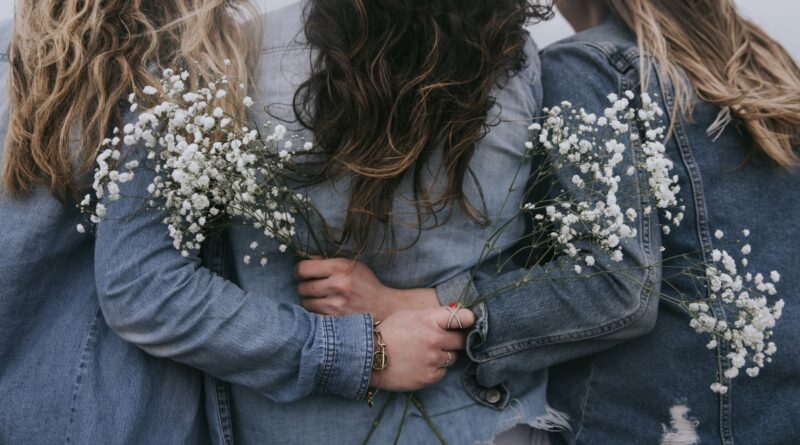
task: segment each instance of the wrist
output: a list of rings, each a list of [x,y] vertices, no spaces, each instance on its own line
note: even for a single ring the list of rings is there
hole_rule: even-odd
[[[384,341],[382,333],[378,328],[382,321],[374,322],[373,331],[374,338],[373,345],[374,350],[371,365],[371,372],[368,386],[373,389],[368,390],[367,395],[367,402],[369,407],[372,408],[374,404],[374,397],[380,390],[384,371],[388,365],[388,359],[386,351],[386,344]]]
[[[427,288],[419,288],[417,289],[410,289],[399,291],[396,300],[402,303],[398,309],[413,310],[419,310],[434,309],[441,306],[440,305],[435,289]]]

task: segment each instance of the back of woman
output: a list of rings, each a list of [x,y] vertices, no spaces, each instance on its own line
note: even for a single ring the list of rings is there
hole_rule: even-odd
[[[525,1],[481,2],[409,2],[382,1],[300,2],[266,15],[265,50],[260,61],[259,90],[266,113],[254,120],[284,124],[320,146],[332,160],[332,174],[299,190],[308,195],[325,222],[311,229],[322,235],[327,228],[334,239],[324,239],[331,255],[341,246],[373,267],[377,274],[394,284],[408,286],[432,286],[470,269],[490,234],[516,212],[530,167],[524,156],[530,119],[540,107],[539,66],[536,47],[523,28],[529,7]],[[235,438],[242,443],[360,443],[369,437],[369,443],[436,443],[438,433],[448,443],[481,443],[520,422],[541,428],[558,428],[564,421],[548,411],[543,392],[546,374],[536,373],[510,381],[518,400],[502,399],[498,390],[473,387],[466,392],[462,383],[463,364],[456,364],[439,383],[414,393],[423,406],[417,408],[405,395],[379,391],[372,411],[364,401],[314,394],[289,404],[239,385],[231,386]],[[278,254],[278,243],[267,245],[268,267],[236,261],[238,283],[244,289],[281,302],[299,303],[294,274],[295,258]],[[235,224],[230,233],[236,258],[253,255],[252,239],[258,239],[259,229]],[[497,250],[505,249],[520,237],[525,224],[512,224],[497,241]],[[451,188],[455,182],[473,208],[491,223],[486,225],[472,219]],[[469,34],[473,47],[448,40],[460,26]],[[368,377],[350,391],[355,399],[364,398]],[[454,64],[456,54],[466,54],[471,63]],[[350,355],[339,346],[328,347],[336,354]],[[511,56],[503,61],[500,43]],[[310,131],[297,122],[296,110]],[[326,87],[334,90],[330,97],[323,96]],[[429,426],[420,409],[434,422]],[[335,25],[347,26],[348,36]],[[344,379],[332,374],[333,383]],[[320,246],[309,242],[312,251]]]
[[[569,413],[575,421],[569,443],[704,443],[795,444],[798,435],[793,424],[800,407],[800,319],[793,307],[799,303],[800,229],[795,222],[800,216],[800,178],[795,151],[800,120],[800,71],[785,51],[758,28],[739,17],[730,1],[675,2],[638,0],[629,2],[610,1],[612,16],[604,23],[543,50],[545,106],[569,99],[577,104],[626,88],[633,89],[643,78],[651,95],[668,111],[673,130],[666,146],[679,177],[685,217],[681,225],[662,237],[665,259],[662,292],[675,299],[708,291],[681,272],[691,261],[714,261],[716,249],[725,249],[737,259],[738,274],[781,272],[766,281],[775,281],[779,295],[788,305],[772,339],[779,349],[763,369],[740,367],[729,356],[733,349],[725,342],[712,343],[691,329],[685,310],[662,300],[655,329],[647,335],[603,353],[552,369],[550,394],[555,406]],[[712,307],[713,315],[733,326],[736,317],[719,305]],[[642,46],[647,52],[644,68],[639,57]],[[719,378],[722,386],[708,386]]]
[[[206,443],[210,440],[203,404],[203,373],[192,368],[148,355],[110,330],[100,309],[96,290],[94,257],[95,239],[76,205],[78,193],[91,183],[92,168],[97,146],[119,114],[119,101],[151,80],[146,63],[156,63],[168,39],[163,35],[160,48],[155,30],[187,10],[162,8],[161,2],[133,1],[92,2],[60,1],[18,1],[15,20],[0,23],[0,130],[3,180],[0,186],[0,214],[4,218],[0,236],[0,390],[0,444],[75,444]]]

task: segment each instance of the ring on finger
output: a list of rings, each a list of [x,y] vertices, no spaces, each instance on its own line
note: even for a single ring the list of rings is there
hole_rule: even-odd
[[[463,329],[463,325],[459,317],[458,316],[458,311],[462,309],[463,308],[458,308],[454,309],[450,307],[446,307],[446,309],[450,312],[450,316],[447,323],[446,328],[446,329],[450,330],[453,320],[456,320],[458,324],[459,329]]]
[[[445,351],[447,354],[447,359],[445,363],[442,367],[442,368],[446,368],[450,367],[453,363],[453,357],[450,351]]]

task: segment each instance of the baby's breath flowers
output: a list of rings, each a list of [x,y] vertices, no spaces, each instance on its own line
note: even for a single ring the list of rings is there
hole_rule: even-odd
[[[235,114],[244,115],[244,110],[253,105],[253,100],[247,96],[239,104],[231,103],[226,88],[235,88],[225,76],[193,92],[186,88],[189,73],[165,69],[159,87],[147,86],[142,89],[148,103],[156,104],[140,113],[121,130],[115,129],[112,137],[105,140],[97,161],[92,194],[87,195],[79,206],[89,215],[92,223],[98,223],[108,214],[107,206],[123,198],[120,186],[133,180],[136,175],[146,172],[151,181],[146,188],[148,206],[165,211],[164,222],[175,247],[184,256],[198,250],[210,231],[222,228],[235,217],[253,225],[267,237],[278,239],[284,251],[291,245],[295,232],[295,213],[310,206],[308,201],[285,184],[285,172],[292,159],[291,142],[283,126],[275,126],[269,136],[263,139],[255,127],[244,124]],[[141,108],[134,94],[129,97],[131,112]],[[253,250],[261,265],[268,263],[255,244]],[[86,231],[81,224],[77,231]]]
[[[724,359],[722,377],[710,387],[714,392],[725,394],[729,387],[724,383],[738,377],[741,369],[750,377],[758,376],[762,367],[771,360],[778,347],[770,339],[777,321],[781,318],[784,302],[781,298],[770,306],[768,298],[777,295],[776,285],[780,280],[780,273],[772,270],[767,278],[760,273],[745,272],[750,264],[746,256],[753,250],[748,242],[732,255],[727,250],[713,249],[711,256],[711,261],[705,268],[708,298],[688,303],[688,310],[692,317],[690,324],[697,333],[708,334],[710,338],[707,347],[715,350],[721,342],[728,342],[731,350]],[[723,308],[727,316],[714,314],[715,305]],[[724,232],[717,230],[714,237],[721,241],[724,237]],[[749,231],[745,230],[742,234],[747,238]],[[738,265],[734,255],[739,256]]]
[[[656,125],[664,112],[646,93],[641,96],[641,108],[634,108],[630,103],[636,97],[632,91],[626,91],[623,98],[615,94],[608,95],[609,105],[600,117],[583,109],[576,109],[570,102],[562,102],[560,106],[544,109],[545,117],[542,124],[536,123],[530,129],[538,133],[538,145],[528,144],[529,150],[542,150],[554,172],[573,171],[570,181],[576,192],[563,191],[546,204],[543,212],[536,213],[533,217],[535,224],[542,230],[548,231],[555,250],[575,259],[581,255],[574,242],[587,236],[605,251],[612,262],[619,262],[623,260],[622,241],[637,237],[637,223],[640,211],[635,207],[624,207],[619,195],[622,176],[634,176],[640,171],[646,176],[650,194],[667,222],[663,230],[669,233],[669,224],[678,225],[683,218],[681,211],[669,211],[678,205],[678,178],[672,174],[673,163],[666,157],[663,141],[665,127]],[[631,149],[621,141],[625,135],[630,141],[641,143],[644,158],[639,166],[623,162],[625,153]],[[589,267],[595,264],[596,258],[591,255],[581,260]],[[534,210],[536,206],[529,203],[523,206],[523,210]],[[643,128],[644,140],[640,141],[639,133],[633,130]],[[579,275],[583,269],[578,264],[572,268]],[[647,207],[644,212],[649,214],[653,209]]]
[[[528,213],[533,223],[532,250],[550,254],[541,256],[548,262],[547,267],[535,268],[512,286],[518,286],[532,280],[589,278],[596,275],[617,273],[628,276],[631,270],[624,262],[624,241],[637,237],[640,218],[656,213],[665,237],[682,224],[685,207],[681,205],[679,179],[667,154],[665,140],[667,131],[662,121],[665,112],[647,93],[638,97],[627,90],[622,96],[609,94],[608,105],[600,116],[566,102],[544,110],[544,118],[529,127],[534,138],[525,145],[530,157],[538,158],[535,184],[545,184],[550,191],[537,202],[527,202],[520,205],[520,214]],[[721,372],[711,389],[718,393],[728,392],[726,383],[743,372],[754,378],[777,351],[776,344],[769,342],[784,305],[783,299],[770,304],[768,297],[776,296],[780,273],[774,270],[767,276],[738,271],[749,266],[748,256],[754,248],[746,242],[730,253],[726,250],[715,249],[708,260],[694,261],[693,254],[679,255],[670,260],[686,259],[688,266],[640,265],[635,267],[669,267],[669,273],[662,277],[662,284],[674,276],[688,277],[698,284],[696,294],[675,296],[661,293],[660,297],[682,308],[689,315],[690,325],[696,332],[710,337],[706,347],[717,351]],[[482,258],[500,255],[489,241]],[[718,243],[726,236],[721,230],[714,230],[713,236]],[[632,197],[630,188],[639,183],[639,196]],[[468,302],[473,305],[492,297],[491,295]],[[723,355],[722,343],[730,346]],[[747,238],[751,231],[745,230],[741,233]],[[499,239],[496,232],[489,239]],[[589,242],[592,249],[584,249]]]

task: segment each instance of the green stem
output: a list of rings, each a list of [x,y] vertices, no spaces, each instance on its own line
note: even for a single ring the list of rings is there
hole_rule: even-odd
[[[427,413],[422,402],[415,397],[413,393],[409,393],[409,398],[415,406],[418,411],[441,445],[447,445],[447,443],[439,431],[436,427],[431,418]]]
[[[376,417],[373,421],[371,427],[361,445],[367,445],[374,433],[378,427],[388,407],[395,398],[398,393],[390,393],[383,405],[381,409]]]

